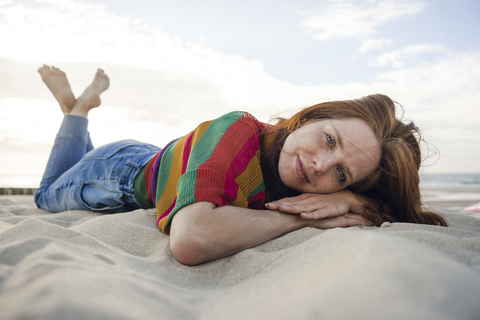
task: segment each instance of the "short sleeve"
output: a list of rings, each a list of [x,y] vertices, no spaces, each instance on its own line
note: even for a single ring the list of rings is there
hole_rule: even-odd
[[[205,131],[192,142],[190,152],[183,155],[183,162],[188,157],[186,168],[178,180],[176,191],[176,198],[174,206],[167,216],[163,214],[163,221],[158,222],[163,231],[168,233],[170,223],[176,213],[182,208],[195,202],[206,201],[214,203],[218,206],[231,205],[242,207],[263,208],[265,188],[260,163],[260,138],[263,124],[247,113],[234,112],[225,115],[213,121]]]

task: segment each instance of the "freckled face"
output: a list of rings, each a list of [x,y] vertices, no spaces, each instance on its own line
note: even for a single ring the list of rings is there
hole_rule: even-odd
[[[331,193],[341,190],[373,173],[379,164],[381,156],[381,147],[371,128],[362,120],[355,118],[341,119],[313,120],[306,123],[287,137],[281,152],[279,162],[279,172],[282,182],[287,186],[302,193]]]

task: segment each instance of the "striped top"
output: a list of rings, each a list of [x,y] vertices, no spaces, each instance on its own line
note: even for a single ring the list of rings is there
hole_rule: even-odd
[[[187,205],[201,201],[208,201],[220,206],[229,205],[259,209],[263,208],[265,200],[265,186],[260,164],[260,153],[264,147],[274,141],[276,134],[271,134],[264,139],[260,139],[261,133],[266,124],[260,122],[248,113],[236,111],[224,115],[214,120],[201,123],[195,130],[184,136],[171,142],[159,152],[155,156],[140,172],[137,176],[134,190],[136,198],[145,207],[156,207],[158,227],[165,233],[169,233],[171,221],[176,212]]]

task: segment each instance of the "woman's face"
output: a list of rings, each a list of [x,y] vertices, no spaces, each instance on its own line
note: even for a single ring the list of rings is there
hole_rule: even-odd
[[[341,190],[373,173],[379,164],[381,156],[381,147],[371,128],[362,120],[355,118],[341,119],[311,120],[288,136],[282,149],[279,160],[279,172],[282,182],[287,186],[302,193],[331,193]]]

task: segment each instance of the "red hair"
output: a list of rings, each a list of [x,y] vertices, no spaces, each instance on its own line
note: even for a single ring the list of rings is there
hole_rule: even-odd
[[[376,94],[353,100],[327,102],[308,107],[298,112],[288,119],[280,118],[277,124],[266,128],[264,135],[275,131],[279,132],[276,141],[263,151],[262,158],[262,164],[267,192],[267,201],[278,199],[299,194],[294,190],[290,189],[281,182],[278,171],[278,162],[281,150],[288,135],[302,126],[309,120],[358,118],[364,121],[370,126],[381,145],[381,159],[377,170],[366,178],[351,185],[348,189],[367,196],[371,204],[364,206],[364,215],[378,227],[383,221],[396,222],[407,222],[447,226],[446,221],[437,213],[423,210],[420,197],[419,176],[418,172],[421,164],[421,153],[419,143],[422,139],[419,130],[412,122],[406,124],[396,118],[396,105],[390,98],[384,95]]]

